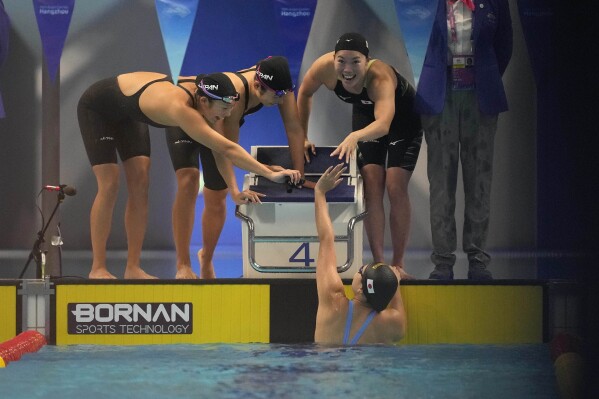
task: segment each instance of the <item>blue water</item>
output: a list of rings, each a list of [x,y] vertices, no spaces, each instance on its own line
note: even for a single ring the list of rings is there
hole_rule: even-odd
[[[399,346],[320,347],[313,345],[286,345],[260,344],[220,345],[96,346],[45,347],[37,353],[30,354],[0,370],[0,399],[63,398],[101,399],[118,398],[270,398],[386,398],[474,398],[545,399],[558,398],[554,373],[548,347],[544,345],[492,346],[457,345]]]

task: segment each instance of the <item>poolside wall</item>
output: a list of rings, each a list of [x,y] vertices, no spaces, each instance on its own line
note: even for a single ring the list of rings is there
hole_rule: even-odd
[[[210,281],[192,281],[163,280],[150,284],[145,281],[100,282],[85,280],[52,282],[55,294],[50,296],[50,327],[47,332],[49,342],[59,345],[84,344],[114,344],[119,345],[197,343],[246,343],[250,342],[291,343],[312,342],[317,308],[317,294],[314,280],[227,279]],[[547,341],[548,306],[546,284],[533,281],[508,281],[474,285],[466,281],[449,284],[439,284],[426,281],[410,281],[402,284],[401,290],[408,316],[408,330],[401,344],[507,344],[538,343]],[[0,289],[0,342],[10,338],[23,330],[20,313],[19,281],[5,282]],[[146,312],[134,320],[131,310],[134,306]],[[170,312],[174,306],[179,314]],[[351,295],[348,284],[345,290]],[[146,322],[144,316],[153,320]]]

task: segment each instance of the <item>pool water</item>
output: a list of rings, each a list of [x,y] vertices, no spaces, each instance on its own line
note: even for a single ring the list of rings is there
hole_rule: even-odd
[[[30,354],[0,370],[0,399],[61,398],[103,399],[116,398],[267,398],[271,399],[286,398],[475,398],[544,399],[559,398],[548,345],[489,346],[485,345],[437,345],[326,347],[310,345],[242,344],[238,345],[208,344],[203,345],[105,346],[46,346],[36,353]]]

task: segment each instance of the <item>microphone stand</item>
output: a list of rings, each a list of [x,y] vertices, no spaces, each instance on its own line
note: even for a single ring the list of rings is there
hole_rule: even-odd
[[[57,211],[59,206],[65,198],[65,194],[61,189],[57,195],[57,202],[48,220],[41,230],[37,234],[37,240],[34,242],[32,250],[29,255],[28,259],[22,271],[19,276],[19,279],[22,279],[28,267],[32,260],[35,260],[37,266],[36,271],[36,278],[39,279],[44,278],[45,270],[45,261],[42,259],[44,255],[41,250],[41,244],[45,242],[44,237],[47,230],[54,216]]]

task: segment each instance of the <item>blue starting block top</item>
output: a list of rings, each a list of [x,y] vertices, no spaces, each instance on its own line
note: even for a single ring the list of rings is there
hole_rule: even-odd
[[[301,202],[314,202],[314,193],[313,189],[303,188],[296,188],[287,184],[275,183],[263,177],[257,177],[258,184],[254,185],[250,185],[249,189],[267,195],[260,200],[265,203],[284,202],[294,203]],[[334,151],[336,147],[316,147],[316,155],[312,155],[310,163],[304,163],[304,171],[307,180],[316,182],[325,170],[342,162],[336,157],[331,157],[330,154]],[[256,159],[260,162],[267,165],[278,165],[287,169],[292,169],[292,164],[288,147],[258,147],[256,154]],[[355,186],[349,184],[349,172],[347,169],[344,175],[345,179],[337,187],[326,194],[327,201],[341,203],[351,203],[355,202]],[[344,163],[347,168],[348,164]]]
[[[319,175],[325,172],[328,167],[337,165],[342,162],[336,157],[331,157],[330,154],[334,151],[336,147],[316,147],[316,155],[311,155],[311,162],[304,164],[304,174],[317,174]],[[256,159],[260,162],[266,165],[278,165],[286,169],[293,169],[293,168],[288,147],[258,147],[256,155]],[[349,165],[344,163],[347,168],[349,169]]]
[[[275,183],[263,177],[257,177],[258,185],[250,185],[249,189],[267,195],[261,198],[262,203],[275,203],[310,202],[314,202],[314,190],[309,188],[293,188],[285,183]],[[355,202],[355,193],[356,189],[355,185],[348,185],[349,177],[346,177],[338,186],[326,193],[327,202],[347,203],[351,203]],[[316,182],[319,177],[313,177],[306,179]]]

